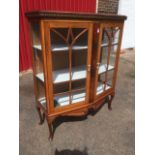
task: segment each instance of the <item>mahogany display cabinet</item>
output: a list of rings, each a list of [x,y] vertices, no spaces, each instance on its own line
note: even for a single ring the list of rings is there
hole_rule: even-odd
[[[91,109],[95,111],[103,105],[105,101],[108,103],[108,108],[111,109],[111,104],[115,94],[115,89],[118,66],[124,21],[127,16],[113,15],[73,13],[41,11],[36,11],[34,12],[27,12],[26,15],[29,21],[30,25],[32,48],[33,69],[34,87],[36,102],[36,106],[40,119],[40,124],[42,124],[46,118],[49,129],[50,137],[51,139],[53,136],[53,123],[56,118],[60,116],[86,116]]]

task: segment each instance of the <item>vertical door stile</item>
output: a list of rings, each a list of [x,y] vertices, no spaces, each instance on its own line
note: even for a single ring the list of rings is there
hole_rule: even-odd
[[[87,75],[86,82],[87,80],[86,85],[86,103],[90,102],[89,101],[89,96],[90,92],[89,94],[90,90],[90,75],[92,67],[91,64],[92,50],[92,46],[93,32],[93,24],[90,24],[88,28],[87,27],[88,31],[88,43],[87,58],[87,67],[88,67],[87,71]]]
[[[69,100],[70,105],[72,102],[72,97],[71,99],[72,93],[72,46],[69,46],[69,70],[70,74],[69,87],[69,93],[70,91]]]
[[[69,104],[73,103],[72,102],[72,97],[71,99],[72,93],[72,47],[69,42],[70,36],[71,27],[69,27],[68,32],[68,37],[67,35],[69,49]]]
[[[98,76],[99,76],[98,72],[100,63],[101,53],[101,46],[102,38],[103,30],[101,25],[100,24],[99,33],[99,38],[97,48],[97,58],[96,71],[96,75],[95,84],[95,88],[94,93],[96,98],[96,93],[98,85]]]
[[[53,77],[52,73],[53,69],[51,61],[52,57],[51,44],[51,38],[50,33],[51,29],[51,25],[50,23],[46,23],[45,32],[45,38],[46,48],[46,52],[47,68],[47,78],[49,97],[48,109],[48,113],[52,113],[54,110],[54,106],[53,102],[54,104],[53,95]]]

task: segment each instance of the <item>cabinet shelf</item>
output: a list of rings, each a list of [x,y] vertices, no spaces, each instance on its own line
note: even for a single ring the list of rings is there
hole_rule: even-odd
[[[61,69],[63,70],[59,70],[53,71],[53,83],[60,83],[69,81],[70,79],[69,69]],[[77,67],[73,67],[72,70],[72,81],[86,78],[86,66],[81,66]],[[42,81],[43,82],[44,82],[44,78],[43,73],[40,73],[35,76]]]
[[[102,42],[101,47],[105,47],[109,46],[109,43],[103,43]],[[117,45],[118,45],[118,42],[114,42],[113,41],[112,46]]]
[[[85,91],[78,91],[80,92],[76,92],[72,93],[71,97],[72,101],[72,104],[80,102],[85,101],[85,95],[86,95]],[[57,96],[55,97],[56,105],[61,106],[69,105],[69,94],[63,94],[65,95]]]
[[[98,74],[101,74],[106,72],[107,65],[102,63],[99,67]],[[114,66],[110,65],[108,65],[108,71],[115,69],[114,68]]]
[[[61,69],[63,70],[59,70],[53,71],[53,83],[55,84],[59,83],[68,82],[70,79],[69,69]],[[87,78],[86,77],[86,66],[81,66],[77,67],[73,67],[72,70],[72,81],[83,79]],[[101,64],[99,68],[98,74],[101,74],[106,72],[106,66],[105,64]],[[43,73],[38,73],[36,76],[37,78],[43,82],[44,82],[44,77]],[[109,71],[113,69],[114,69],[114,67],[110,65],[109,64],[108,71]]]
[[[70,104],[69,101],[69,92],[67,95],[64,91],[64,96],[63,94],[56,96],[55,97],[55,106],[65,106]],[[73,92],[71,96],[72,100],[72,104],[80,102],[85,101],[85,97],[86,95],[85,90],[81,90],[77,92]],[[97,88],[97,92],[96,94],[98,95],[104,92],[104,84],[100,83]],[[37,100],[43,105],[45,105],[46,101],[45,97],[43,97]],[[107,85],[105,86],[105,90],[109,89],[111,87]]]
[[[68,51],[69,49],[69,47],[67,45],[63,44],[56,44],[52,45],[51,51],[55,52],[62,51]],[[88,49],[88,46],[86,45],[78,44],[74,44],[76,45],[72,46],[72,50],[84,50]],[[38,49],[36,50],[41,50],[41,45],[34,45],[33,48]]]
[[[85,91],[85,88],[83,87],[81,88],[72,89],[71,92],[73,93],[81,91]],[[54,96],[60,96],[65,94],[69,94],[70,92],[71,91],[66,91],[64,92],[58,93],[54,93]]]
[[[105,84],[99,83],[97,89],[96,95],[98,95],[104,92],[104,86],[106,91],[107,90],[111,87],[110,86],[106,84],[106,87]]]
[[[56,96],[54,102],[55,102],[55,106],[62,106],[69,105],[69,94],[65,94],[64,92],[64,95]],[[71,97],[72,99],[72,104],[80,102],[85,101],[85,95],[86,95],[84,91],[83,90],[81,91],[72,93]],[[39,98],[38,100],[40,103],[41,104],[44,106],[46,104],[46,100],[45,97],[41,97],[43,98]]]

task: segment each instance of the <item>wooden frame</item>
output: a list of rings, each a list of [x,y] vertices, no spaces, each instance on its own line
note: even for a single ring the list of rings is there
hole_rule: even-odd
[[[115,94],[115,88],[118,66],[122,36],[123,27],[124,21],[126,18],[125,16],[107,15],[91,14],[93,15],[83,14],[62,13],[44,12],[30,12],[26,14],[29,19],[31,27],[32,53],[33,68],[34,86],[35,93],[36,99],[36,106],[40,119],[40,123],[41,125],[46,117],[48,125],[50,134],[49,138],[53,139],[53,128],[51,128],[53,122],[57,117],[62,116],[79,116],[86,115],[90,109],[96,110],[102,105],[105,100],[108,102],[108,108],[111,109],[111,105],[113,98]],[[67,82],[69,86],[69,90],[66,92],[58,93],[54,93],[53,85],[55,85],[53,75],[57,72],[54,72],[52,64],[54,52],[61,48],[54,48],[51,38],[51,32],[55,33],[58,36],[64,41],[66,45],[62,49],[68,51],[69,61],[69,72],[65,73],[67,76]],[[120,31],[117,47],[117,51],[115,55],[115,62],[113,66],[114,70],[112,82],[112,86],[106,89],[107,77],[109,72],[109,68],[110,54],[112,45],[111,42],[107,45],[108,49],[108,54],[107,63],[103,66],[99,66],[100,61],[102,38],[106,28],[114,28],[118,27]],[[78,92],[82,89],[77,89],[73,90],[72,86],[73,78],[73,68],[72,64],[73,58],[72,56],[74,48],[77,50],[81,50],[82,49],[86,51],[86,68],[84,68],[84,75],[82,79],[86,80],[85,81],[85,91],[84,101],[80,101],[76,103],[72,104],[73,100],[73,96],[74,92]],[[67,98],[69,98],[68,105],[64,106],[55,107],[54,98],[57,95],[61,95],[63,94],[69,94]],[[36,50],[41,53],[43,61],[43,71],[40,75],[40,79],[36,71],[36,61],[35,54]],[[98,70],[105,75],[105,82],[103,91],[97,96],[98,80],[99,75]],[[74,43],[87,31],[87,46],[74,47]],[[44,101],[46,104],[46,106],[41,105],[41,100],[38,100],[40,93],[38,79],[44,88],[45,92]],[[36,40],[34,40],[34,35],[39,36],[38,34],[34,34],[35,29],[32,25],[37,22],[40,29],[40,38],[36,38]],[[60,28],[67,28],[67,36],[65,36],[56,30],[56,29]],[[76,28],[77,29],[83,29],[75,37],[72,30]],[[40,44],[37,43],[39,39]],[[36,44],[34,47],[34,42]],[[77,69],[75,67],[75,72]]]
[[[116,53],[116,58],[114,68],[115,68],[114,71],[113,82],[112,82],[113,84],[111,89],[114,90],[115,88],[116,74],[117,76],[118,64],[119,54],[121,42],[122,36],[123,27],[123,23],[107,23],[109,22],[100,24],[99,31],[100,31],[99,36],[98,46],[97,51],[97,55],[96,70],[95,77],[96,75],[95,90],[97,86],[98,69],[99,67],[98,65],[100,64],[99,61],[101,53],[101,48],[103,47],[99,46],[103,43],[101,43],[102,41],[102,36],[104,32],[104,29],[107,28],[113,28],[118,27],[120,31],[118,45]],[[108,53],[110,53],[111,47],[110,43],[109,46],[110,49],[108,49]],[[107,58],[108,62],[108,66],[109,64],[109,58]],[[109,70],[106,70],[106,74],[107,72]],[[107,76],[106,77],[107,79]]]
[[[50,42],[50,29],[55,28],[85,28],[83,32],[82,30],[82,34],[86,29],[88,32],[88,46],[89,44],[87,53],[88,52],[89,53],[87,57],[87,66],[91,66],[91,45],[92,29],[92,25],[91,23],[89,24],[85,22],[81,22],[75,21],[77,22],[71,21],[65,21],[61,20],[63,21],[53,21],[51,24],[51,21],[44,21],[46,25],[45,29],[49,32],[45,33],[47,34],[47,39],[45,37],[45,40],[47,40],[47,46],[48,55],[47,62],[49,63],[47,69],[48,67],[49,78],[48,76],[48,81],[51,81],[51,82],[48,82],[49,87],[49,91],[52,92],[53,92],[52,82],[53,80],[52,79],[52,65],[51,61],[52,57],[51,46],[49,42]],[[86,98],[86,102],[84,103],[88,103],[89,95],[89,89],[90,80],[89,82],[90,76],[90,71],[89,73],[87,69],[87,74],[86,78],[87,84],[86,82],[87,93]],[[51,106],[50,110],[52,110],[48,113],[50,113],[57,110],[55,109],[54,109],[52,101],[53,101],[53,96],[51,93],[50,98],[50,108]],[[80,35],[76,36],[76,38],[73,38],[73,40],[72,44],[76,41],[81,34],[80,32]],[[70,63],[70,74],[71,72],[71,67],[72,65]],[[70,58],[71,56],[71,49],[69,49],[70,53]],[[65,41],[66,43],[67,41],[67,39],[63,38]],[[70,75],[70,84],[71,82],[71,73]],[[61,37],[63,37],[62,35]]]

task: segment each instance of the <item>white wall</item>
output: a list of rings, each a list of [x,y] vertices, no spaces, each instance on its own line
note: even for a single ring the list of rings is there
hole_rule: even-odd
[[[130,48],[135,47],[135,43],[134,28],[135,21],[134,18],[135,13],[134,6],[134,0],[119,0],[119,5],[118,14],[126,15],[127,16],[127,20],[125,21],[124,30],[123,38],[122,43],[122,49],[126,48]]]

